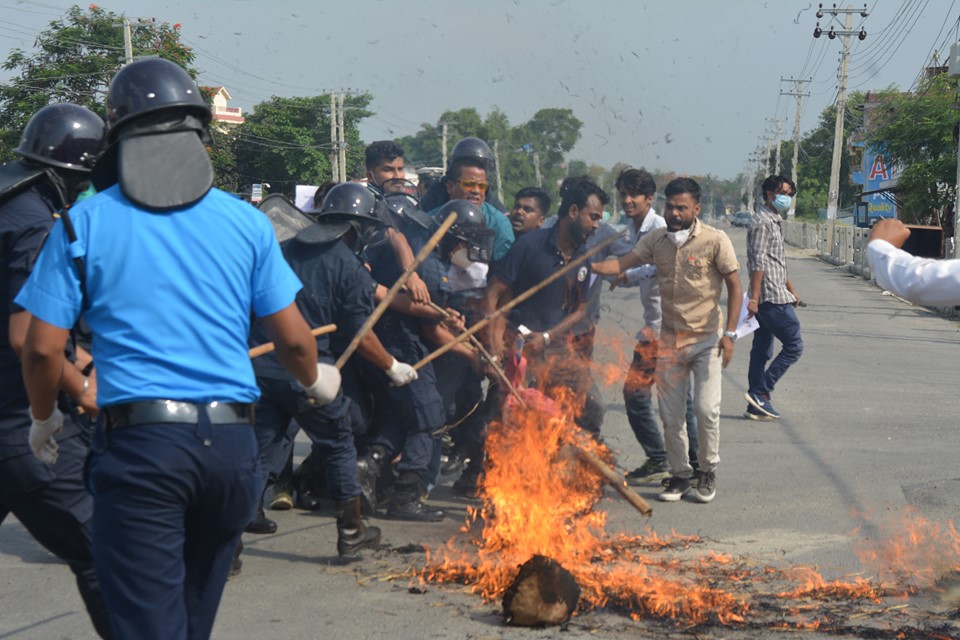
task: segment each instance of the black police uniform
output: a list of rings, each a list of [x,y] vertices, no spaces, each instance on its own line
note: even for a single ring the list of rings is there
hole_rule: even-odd
[[[54,222],[53,214],[58,208],[58,196],[38,182],[8,197],[0,206],[0,304],[4,305],[0,319],[0,414],[0,523],[11,511],[44,547],[68,563],[76,578],[79,590],[98,633],[104,638],[112,637],[106,607],[94,569],[91,551],[91,524],[94,502],[83,481],[83,464],[87,451],[72,403],[62,393],[58,403],[65,418],[62,432],[58,436],[59,456],[55,465],[45,465],[31,451],[28,441],[30,425],[29,404],[24,386],[20,361],[9,342],[9,316],[24,310],[12,301],[28,277],[35,257]]]
[[[363,363],[362,370],[374,398],[373,434],[368,443],[384,448],[389,459],[398,452],[402,455],[396,469],[401,478],[413,479],[412,473],[424,484],[430,484],[429,469],[435,445],[435,439],[431,434],[444,424],[443,405],[437,390],[434,369],[430,363],[418,370],[419,378],[402,387],[389,386],[381,373],[369,364]],[[419,336],[420,321],[416,318],[388,310],[375,326],[376,332],[387,351],[402,362],[417,362],[429,353]],[[387,244],[367,249],[366,255],[374,279],[385,286],[392,286],[402,272],[391,249]],[[413,224],[404,228],[412,250],[416,252],[423,246],[423,234],[415,230]],[[433,279],[429,274],[439,272],[439,267],[431,256],[418,271],[422,278]],[[416,491],[411,486],[398,487],[398,491]]]
[[[344,391],[332,402],[323,406],[311,405],[301,387],[280,363],[275,352],[254,360],[254,368],[262,394],[256,409],[256,426],[260,451],[261,479],[265,483],[280,473],[292,448],[293,441],[287,429],[292,419],[312,440],[314,453],[323,464],[329,498],[341,503],[362,493],[357,474],[357,454],[354,442],[354,434],[363,428],[360,408],[351,398],[346,380],[351,377],[349,367],[344,370]],[[373,311],[375,283],[355,253],[340,239],[324,245],[306,244],[294,238],[282,244],[285,258],[304,285],[295,301],[308,324],[315,327],[336,323],[336,333],[317,336],[317,348],[321,361],[333,363]],[[258,344],[269,340],[258,323],[251,335],[251,343]]]
[[[567,264],[557,245],[558,228],[554,226],[548,229],[537,229],[518,238],[505,257],[493,267],[493,275],[507,283],[516,297],[538,284]],[[514,328],[522,324],[533,332],[547,331],[576,309],[587,297],[591,278],[588,265],[570,271],[515,307],[509,317]],[[544,359],[553,361],[549,384],[542,380],[546,387],[563,386],[570,388],[579,396],[585,398],[585,405],[581,414],[576,420],[578,425],[594,434],[599,434],[605,411],[589,370],[589,365],[580,354],[571,353],[568,336],[551,336],[551,344],[543,352]],[[585,246],[580,246],[571,257],[572,261],[585,252]]]

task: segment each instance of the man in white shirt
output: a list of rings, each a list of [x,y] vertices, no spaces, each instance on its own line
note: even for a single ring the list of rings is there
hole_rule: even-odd
[[[900,220],[884,219],[875,223],[869,238],[867,253],[872,272],[879,286],[903,298],[922,305],[933,306],[950,306],[960,304],[960,259],[937,260],[912,256],[900,248],[911,234],[909,230]]]

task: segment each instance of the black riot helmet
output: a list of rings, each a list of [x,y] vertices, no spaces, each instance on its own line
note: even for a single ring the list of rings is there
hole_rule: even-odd
[[[146,115],[161,112],[183,112],[197,117],[204,127],[210,123],[212,117],[210,109],[203,97],[197,84],[185,69],[170,61],[160,58],[146,58],[131,63],[124,67],[115,75],[110,84],[107,99],[107,113],[109,125],[108,140],[114,142],[118,132],[129,123]]]
[[[184,69],[172,62],[159,58],[146,58],[131,63],[121,69],[111,81],[107,94],[108,147],[99,159],[92,175],[94,185],[100,192],[118,183],[125,196],[135,204],[148,210],[160,212],[194,205],[204,197],[213,185],[213,169],[211,160],[203,141],[212,115],[196,83]]]
[[[479,207],[466,200],[452,200],[441,206],[435,218],[438,224],[444,221],[452,214],[456,214],[457,218],[455,222],[441,242],[441,252],[446,259],[460,241],[466,242],[469,260],[473,262],[490,263],[492,256],[494,237],[494,232],[487,227],[484,215]]]
[[[31,162],[60,169],[89,173],[103,148],[106,127],[101,117],[84,107],[69,103],[59,103],[45,106],[31,118],[23,132],[20,143],[14,152]]]
[[[409,220],[425,230],[431,229],[433,225],[433,219],[420,208],[417,200],[413,195],[402,192],[384,194],[384,201],[388,214],[392,215],[394,219],[393,222],[396,227],[398,220]]]
[[[482,161],[487,167],[492,167],[494,162],[494,155],[488,145],[481,139],[474,137],[466,137],[457,142],[452,151],[449,161],[449,167],[458,160],[465,158],[471,158]]]
[[[356,183],[342,183],[334,186],[328,191],[319,208],[304,211],[317,221],[297,234],[297,240],[307,244],[325,244],[340,239],[351,227],[356,231],[357,241],[352,248],[359,254],[365,248],[378,245],[387,240],[385,232],[389,224],[382,198],[362,184]]]

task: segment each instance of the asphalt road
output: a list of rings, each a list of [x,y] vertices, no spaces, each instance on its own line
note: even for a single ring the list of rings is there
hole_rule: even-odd
[[[609,511],[609,530],[638,534],[699,535],[702,541],[664,553],[687,560],[714,552],[728,554],[750,579],[760,581],[756,570],[814,564],[827,579],[874,578],[878,570],[859,561],[854,548],[890,540],[903,524],[929,522],[905,571],[915,582],[960,567],[960,540],[947,545],[928,531],[960,519],[960,462],[955,375],[960,361],[960,325],[885,294],[864,280],[796,251],[789,251],[790,276],[807,306],[799,309],[805,343],[804,355],[782,380],[773,400],[784,417],[777,422],[754,422],[742,418],[750,338],[737,345],[734,360],[724,374],[718,494],[714,503],[658,503],[654,485],[639,489],[655,510],[646,520],[610,490],[600,507]],[[418,525],[379,519],[385,545],[359,563],[337,563],[332,510],[272,512],[281,529],[273,536],[245,536],[244,572],[228,584],[214,632],[215,638],[556,638],[558,629],[541,631],[504,627],[498,602],[485,602],[461,585],[422,584],[409,576],[425,559],[420,545],[436,548],[460,532],[469,502],[453,497],[448,477],[430,499],[450,510],[444,523]],[[42,550],[12,517],[0,529],[0,638],[95,638],[67,568]],[[879,637],[893,629],[928,629],[906,637],[960,637],[957,607],[923,591],[913,598],[879,601],[808,598],[801,605],[823,610],[839,631],[805,632],[800,637]],[[623,611],[603,610],[578,614],[562,636],[568,638],[767,638],[774,634],[770,613],[760,604],[751,609],[745,625],[689,625],[657,620],[632,621]],[[604,315],[598,336],[597,360],[616,362],[629,355],[642,310],[635,291],[604,293]],[[621,469],[631,469],[644,461],[627,423],[618,382],[604,389],[608,409],[603,430]],[[727,229],[741,257],[745,250],[745,231]]]

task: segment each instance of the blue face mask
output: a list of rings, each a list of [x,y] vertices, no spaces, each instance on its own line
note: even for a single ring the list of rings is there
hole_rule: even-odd
[[[777,194],[772,202],[773,207],[778,213],[783,214],[789,211],[792,201],[791,195]]]

